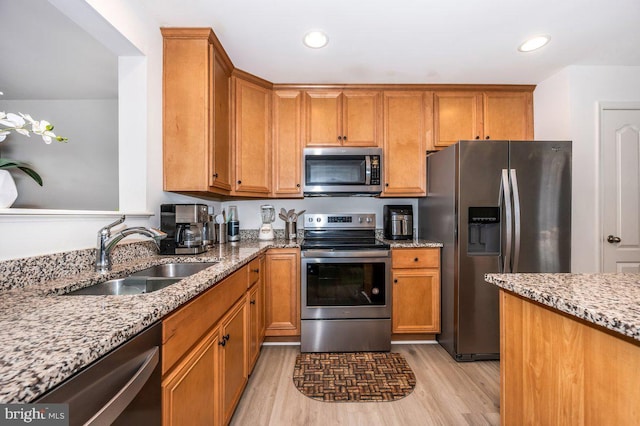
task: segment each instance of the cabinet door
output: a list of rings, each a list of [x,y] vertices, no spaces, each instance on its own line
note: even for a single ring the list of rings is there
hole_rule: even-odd
[[[165,29],[161,30],[164,38],[163,61],[163,188],[167,191],[208,191],[210,126],[210,82],[211,46],[208,40],[210,30]]]
[[[220,354],[221,393],[222,415],[223,415],[222,424],[228,424],[245,387],[247,381],[246,358],[247,354],[246,337],[246,305],[245,300],[243,297],[222,320],[219,341],[221,349]]]
[[[270,90],[239,78],[234,77],[235,85],[235,161],[236,173],[235,192],[239,194],[253,195],[270,193],[271,175],[271,103],[271,95]]]
[[[359,146],[376,147],[380,145],[382,137],[382,92],[376,91],[363,91],[353,90],[343,92],[342,137],[342,142],[343,146]]]
[[[218,342],[219,328],[216,328],[205,336],[202,340],[176,367],[162,382],[162,395],[163,425],[169,426],[196,425],[220,425],[219,385],[218,356]]]
[[[260,307],[261,302],[260,297],[260,284],[258,283],[253,286],[247,293],[248,321],[248,328],[247,339],[248,345],[247,368],[247,373],[250,374],[258,358],[260,347],[260,314],[261,316]]]
[[[393,277],[392,310],[392,333],[440,333],[440,277],[439,270],[433,269],[395,269],[391,271]]]
[[[342,131],[341,127],[342,115],[342,91],[322,91],[309,91],[305,92],[305,146],[340,146],[342,143]]]
[[[266,283],[266,336],[296,336],[300,334],[300,298],[299,294],[300,280],[300,271],[299,260],[300,254],[298,249],[270,249],[266,256],[266,272],[267,276]]]
[[[496,91],[496,92],[484,92],[484,138],[498,140],[533,140],[533,117],[532,96],[531,92],[512,92]]]
[[[434,149],[441,149],[453,144],[460,140],[483,139],[482,117],[483,111],[482,107],[483,97],[481,92],[434,92]]]
[[[259,288],[258,292],[259,308],[258,326],[259,330],[259,344],[261,345],[264,340],[266,329],[266,257],[261,255],[260,260],[260,278],[258,284]]]
[[[383,180],[385,184],[382,195],[391,197],[400,196],[426,196],[426,147],[427,133],[430,133],[430,121],[427,117],[431,112],[430,108],[431,92],[412,91],[384,92],[384,173]]]
[[[213,57],[213,74],[212,78],[213,94],[213,108],[211,108],[211,122],[213,123],[210,160],[211,158],[211,173],[209,173],[209,185],[227,191],[231,190],[232,169],[231,162],[231,148],[232,144],[230,132],[231,121],[230,120],[230,90],[231,72],[221,55],[214,50],[212,55]]]
[[[275,91],[273,95],[273,195],[277,197],[302,197],[302,174],[301,170],[302,164],[302,91]]]

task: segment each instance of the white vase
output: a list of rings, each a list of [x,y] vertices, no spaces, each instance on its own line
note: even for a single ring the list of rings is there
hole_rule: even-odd
[[[9,208],[16,200],[18,195],[16,186],[12,176],[9,171],[5,170],[0,170],[0,208]]]

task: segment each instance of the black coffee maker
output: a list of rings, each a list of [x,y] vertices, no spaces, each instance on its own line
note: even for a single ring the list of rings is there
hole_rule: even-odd
[[[160,242],[160,254],[199,254],[205,252],[207,247],[203,240],[205,223],[209,220],[208,213],[208,206],[203,204],[163,204],[161,207],[161,230],[167,234],[167,237]]]
[[[412,205],[384,205],[383,210],[384,235],[386,239],[395,240],[408,240],[413,239],[413,214]]]

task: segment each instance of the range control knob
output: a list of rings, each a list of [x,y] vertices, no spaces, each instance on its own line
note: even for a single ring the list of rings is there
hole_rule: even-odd
[[[371,217],[367,217],[366,220],[367,223],[371,223],[372,221]]]

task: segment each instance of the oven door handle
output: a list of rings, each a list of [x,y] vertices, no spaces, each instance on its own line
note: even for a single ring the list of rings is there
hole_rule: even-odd
[[[383,258],[390,257],[390,250],[364,250],[342,251],[338,251],[323,249],[307,249],[301,251],[301,256],[305,258],[334,258],[338,257],[343,258]]]

